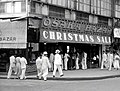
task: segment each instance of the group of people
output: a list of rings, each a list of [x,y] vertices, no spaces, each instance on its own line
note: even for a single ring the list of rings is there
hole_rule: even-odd
[[[40,55],[36,60],[37,74],[38,79],[41,79],[41,76],[44,80],[45,82],[47,80],[47,76],[49,71],[49,69],[51,69],[53,64],[50,63],[51,58],[52,59],[54,60],[54,66],[53,73],[53,77],[55,77],[57,69],[58,69],[60,76],[61,77],[64,75],[62,69],[62,58],[60,54],[59,55],[60,51],[57,49],[55,52],[55,54],[53,58],[51,57],[49,61],[49,59],[47,55],[47,54],[46,50],[45,52],[42,52],[44,53]]]
[[[79,52],[73,53],[66,52],[65,54],[60,53],[62,54],[60,54],[62,59],[60,60],[62,60],[62,64],[60,65],[62,65],[62,69],[66,70],[71,69],[69,70],[74,69],[80,69],[80,67],[80,63],[82,67],[81,68],[84,69],[82,70],[87,69],[87,53],[86,52],[82,52],[81,55]],[[50,58],[51,70],[49,71],[53,71],[54,65],[54,55],[55,57],[54,53],[50,53],[49,60]]]
[[[17,55],[17,56],[13,54],[10,56],[10,64],[8,72],[7,79],[11,79],[10,78],[13,71],[16,76],[17,74],[17,78],[20,79],[26,79],[26,78],[25,74],[26,70],[27,61],[24,56],[20,55]]]
[[[101,65],[101,69],[108,68],[106,69],[111,70],[112,69],[112,65],[115,69],[119,69],[120,67],[119,65],[120,65],[119,63],[120,59],[120,57],[118,53],[117,52],[113,53],[112,51],[106,53],[104,50],[103,52]]]
[[[51,71],[53,72],[53,77],[57,76],[56,75],[56,72],[58,69],[60,77],[61,77],[65,74],[63,74],[63,69],[66,70],[68,70],[68,65],[70,60],[73,60],[75,63],[75,69],[79,69],[79,64],[81,64],[81,68],[84,70],[87,69],[87,54],[86,52],[82,52],[80,57],[80,53],[77,52],[75,56],[74,54],[71,58],[71,56],[67,51],[64,55],[60,54],[60,50],[57,49],[55,52],[55,55],[54,53],[50,53],[50,55],[48,58],[48,54],[45,50],[42,54],[40,54],[36,60],[37,76],[38,79],[43,79],[45,81],[47,80],[47,76],[50,70]],[[26,58],[22,55],[11,55],[10,58],[10,64],[8,73],[7,77],[9,80],[13,71],[14,73],[17,77],[17,78],[22,79],[26,79],[26,76],[25,75],[27,62]],[[101,69],[108,68],[106,69],[110,70],[112,69],[112,65],[115,69],[119,69],[120,68],[119,64],[120,58],[119,54],[116,52],[115,51],[114,55],[112,51],[108,52],[103,51],[102,59],[101,64]],[[92,60],[95,60],[100,57],[97,56],[92,58],[94,59]]]

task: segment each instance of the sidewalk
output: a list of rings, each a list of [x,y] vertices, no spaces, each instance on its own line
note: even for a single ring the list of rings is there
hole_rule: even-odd
[[[49,80],[95,80],[104,79],[111,78],[120,77],[120,70],[111,69],[113,70],[111,71],[109,71],[105,69],[102,70],[99,68],[95,69],[80,70],[82,69],[78,70],[74,70],[62,71],[64,72],[64,76],[62,77],[59,76],[58,71],[55,78],[52,77],[52,72],[49,72],[48,79]],[[33,73],[26,73],[27,79],[33,79],[37,80],[36,76],[36,72],[31,72]],[[0,79],[6,79],[7,75],[7,73],[1,72],[0,73]],[[13,79],[15,76],[12,76]]]

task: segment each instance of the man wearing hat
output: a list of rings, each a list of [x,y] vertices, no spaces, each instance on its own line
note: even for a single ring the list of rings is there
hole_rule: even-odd
[[[60,53],[59,55],[60,51],[58,49],[54,52],[57,54],[55,54],[54,67],[53,76],[54,78],[57,70],[58,69],[60,76],[61,78],[63,76],[62,67],[61,68],[62,64],[62,59]]]
[[[47,79],[48,71],[49,67],[50,69],[51,67],[49,60],[47,56],[47,52],[45,52],[47,51],[43,52],[42,60],[41,71],[41,75],[43,78],[45,82]]]

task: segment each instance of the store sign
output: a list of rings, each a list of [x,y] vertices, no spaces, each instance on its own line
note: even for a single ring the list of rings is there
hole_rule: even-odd
[[[42,22],[42,28],[58,29],[60,29],[62,32],[62,29],[66,29],[66,31],[73,30],[71,31],[78,32],[82,32],[86,33],[86,31],[89,35],[90,33],[95,34],[96,33],[100,35],[111,35],[112,29],[111,27],[105,26],[94,24],[86,23],[82,21],[77,21],[76,19],[76,21],[61,19],[55,18],[45,17]]]
[[[115,28],[114,31],[114,37],[116,38],[120,38],[120,28]]]
[[[46,30],[42,29],[41,31],[40,29],[40,34],[41,38],[40,36],[40,41],[49,42],[65,42],[80,43],[84,43],[99,44],[110,44],[111,42],[111,41],[110,37],[104,36],[91,35],[85,34],[80,34],[74,33],[64,32],[49,30],[50,31]]]
[[[27,30],[26,32],[27,28],[27,24],[26,21],[14,21],[12,22],[9,21],[5,22],[0,22],[0,48],[26,48],[27,38]]]

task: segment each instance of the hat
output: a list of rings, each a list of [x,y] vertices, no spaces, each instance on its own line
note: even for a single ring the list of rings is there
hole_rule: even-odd
[[[55,52],[56,53],[60,53],[60,50],[57,49]]]
[[[48,54],[45,50],[45,52],[43,52],[43,55],[47,55]]]

